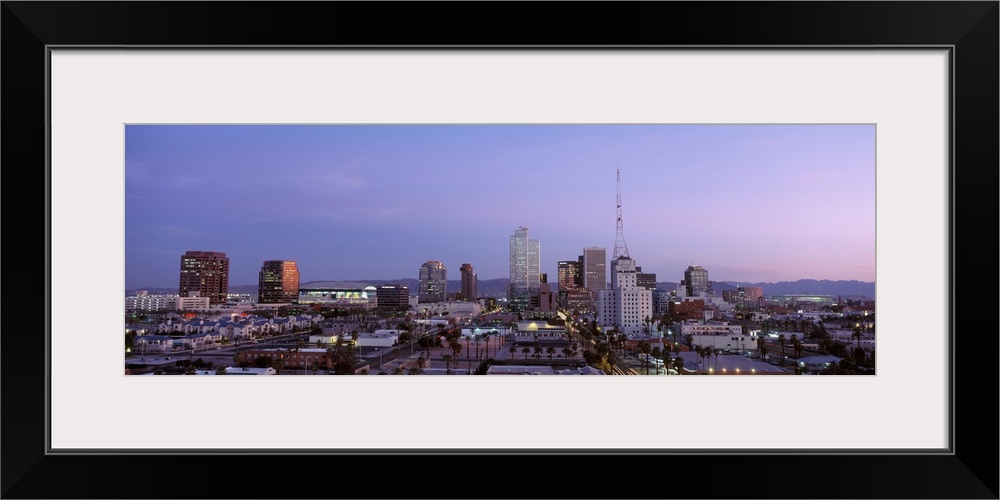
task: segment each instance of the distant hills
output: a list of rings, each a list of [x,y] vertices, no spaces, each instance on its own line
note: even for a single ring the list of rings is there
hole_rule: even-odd
[[[848,297],[875,297],[875,283],[852,280],[826,280],[804,279],[795,281],[782,281],[774,283],[753,283],[739,282],[738,286],[748,287],[753,286],[762,287],[764,295],[805,294],[830,295]],[[509,280],[505,278],[478,280],[477,287],[479,295],[497,297],[505,294]],[[337,280],[368,283],[372,285],[401,284],[408,286],[411,295],[416,295],[418,288],[418,279],[406,278],[395,280]],[[177,294],[177,288],[150,287],[152,288],[125,289],[126,295],[131,295],[140,290],[145,290],[152,294]],[[256,296],[258,292],[258,285],[230,285],[229,293],[242,293]],[[738,282],[724,281],[714,281],[713,286],[717,293],[727,290],[736,290]],[[461,280],[448,280],[445,291],[451,293],[460,291]],[[657,282],[657,290],[672,290],[676,288],[677,282]],[[302,283],[302,285],[320,282],[318,280]],[[553,289],[558,287],[553,283]]]
[[[850,297],[861,297],[874,298],[876,287],[874,282],[864,282],[856,280],[840,280],[836,281],[828,280],[803,279],[795,281],[782,281],[774,283],[753,283],[739,282],[737,286],[746,287],[754,286],[762,288],[765,295],[805,294],[828,295]],[[717,294],[725,290],[736,290],[737,282],[724,281],[722,282],[712,282]]]

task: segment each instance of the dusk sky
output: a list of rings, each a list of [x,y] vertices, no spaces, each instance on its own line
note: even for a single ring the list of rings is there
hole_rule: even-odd
[[[541,269],[554,283],[558,260],[575,260],[584,247],[606,247],[609,259],[615,244],[616,167],[620,167],[624,234],[630,255],[645,272],[656,272],[658,281],[680,281],[688,264],[705,266],[712,281],[768,282],[815,279],[875,281],[875,125],[197,125],[128,125],[125,138],[125,288],[178,287],[180,256],[187,250],[224,251],[230,259],[230,285],[255,285],[263,260],[296,260],[303,281],[417,278],[420,265],[427,260],[443,261],[450,280],[458,280],[461,263],[472,264],[480,280],[508,277],[508,239],[519,226],[527,226],[531,238],[540,240]]]

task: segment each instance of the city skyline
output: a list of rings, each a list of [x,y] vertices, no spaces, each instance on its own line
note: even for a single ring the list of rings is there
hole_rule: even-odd
[[[691,263],[706,267],[714,280],[753,282],[811,279],[875,281],[875,126],[869,125],[235,125],[130,125],[126,126],[125,204],[126,288],[176,286],[178,258],[189,250],[225,252],[230,262],[230,285],[254,284],[264,260],[296,260],[302,281],[416,278],[421,263],[434,259],[453,269],[470,262],[481,280],[508,277],[508,236],[523,225],[541,242],[541,272],[555,278],[557,262],[576,259],[586,248],[615,246],[615,168],[621,168],[623,217],[631,254],[661,281],[680,281]]]

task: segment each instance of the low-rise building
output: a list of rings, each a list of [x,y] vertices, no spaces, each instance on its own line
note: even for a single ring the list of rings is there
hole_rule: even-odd
[[[332,360],[326,349],[318,348],[280,349],[282,348],[261,348],[259,349],[252,349],[242,350],[238,353],[245,360],[253,364],[256,359],[262,357],[269,357],[274,361],[280,360],[281,368],[286,369],[292,368],[307,369],[316,366],[327,369],[332,368]]]
[[[125,297],[125,310],[126,314],[134,314],[142,312],[163,311],[173,311],[177,309],[177,295],[159,294],[154,295],[142,292],[140,292],[135,295]]]
[[[314,282],[300,285],[298,300],[298,304],[316,304],[326,307],[339,307],[343,308],[356,307],[371,309],[377,304],[377,288],[367,283],[340,281],[328,281],[326,282]]]
[[[730,335],[728,334],[720,334],[716,335],[691,335],[691,347],[701,346],[726,351],[735,351],[742,352],[753,351],[757,349],[757,337],[749,335],[739,334]],[[685,341],[688,338],[684,337]]]
[[[266,368],[242,367],[229,367],[225,368],[225,375],[276,375],[277,373],[275,369],[270,367]]]
[[[338,335],[313,335],[309,337],[309,344],[316,344],[318,341],[322,344],[333,344],[337,343],[338,339]]]
[[[359,333],[355,345],[359,347],[390,347],[397,344],[401,330],[377,330],[374,332],[365,332]]]
[[[585,366],[578,368],[570,368],[556,371],[549,366],[523,365],[491,365],[487,371],[486,375],[606,375],[603,371],[590,366]]]
[[[834,364],[840,362],[841,358],[825,355],[819,355],[815,356],[809,356],[796,359],[794,361],[798,366],[812,373],[816,373],[829,368]]]
[[[731,325],[726,322],[719,322],[717,323],[685,323],[680,325],[680,333],[683,338],[689,335],[741,335],[744,328],[740,325]]]
[[[487,371],[487,375],[552,375],[555,373],[551,366],[517,365],[491,365]]]
[[[470,301],[441,301],[443,302],[420,303],[414,307],[415,314],[425,314],[460,318],[461,317],[470,317],[479,315],[482,311],[482,307],[478,302]]]
[[[199,296],[190,296],[186,297],[177,297],[176,304],[176,309],[180,311],[204,311],[209,309],[210,305],[210,298],[206,296],[205,297]]]
[[[517,329],[517,336],[521,338],[527,337],[538,338],[560,338],[565,336],[565,324],[551,324],[546,321],[536,320],[527,320],[518,322]]]
[[[162,335],[144,335],[140,336],[137,336],[134,341],[134,350],[137,352],[164,352],[173,349],[174,341],[173,337]]]
[[[795,373],[790,362],[788,367],[784,368],[760,361],[741,355],[730,355],[724,354],[702,357],[696,352],[682,352],[672,354],[671,358],[681,357],[684,369],[688,373],[698,373],[714,375],[787,375]]]
[[[186,347],[194,347],[196,348],[221,342],[223,337],[220,333],[208,331],[210,332],[194,333],[183,337],[183,341]]]

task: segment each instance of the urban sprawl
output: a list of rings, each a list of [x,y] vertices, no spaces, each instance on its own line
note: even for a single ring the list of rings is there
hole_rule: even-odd
[[[153,294],[141,290],[125,298],[125,364],[127,374],[283,375],[290,374],[536,374],[655,375],[848,374],[873,374],[875,348],[874,299],[817,295],[764,295],[761,287],[740,286],[717,293],[706,269],[694,264],[683,270],[683,278],[674,289],[658,289],[655,274],[645,273],[627,253],[607,261],[605,247],[586,247],[576,260],[559,261],[556,284],[539,272],[538,240],[528,238],[528,229],[520,226],[510,238],[510,276],[506,294],[493,298],[477,295],[477,276],[471,264],[462,263],[460,291],[446,293],[447,269],[439,260],[420,264],[416,294],[405,284],[316,281],[301,285],[296,261],[268,260],[260,266],[258,294],[228,294],[229,259],[222,252],[188,251],[181,257],[179,288],[177,294]]]
[[[460,290],[447,292],[447,266],[434,260],[419,265],[416,291],[403,283],[313,281],[301,283],[295,260],[264,260],[261,266],[256,294],[229,294],[229,258],[221,251],[188,251],[181,256],[177,294],[155,294],[140,289],[125,298],[125,373],[129,375],[185,374],[190,375],[832,375],[875,374],[875,302],[870,297],[805,294],[765,296],[763,288],[710,282],[708,269],[695,264],[679,271],[680,284],[658,285],[655,273],[644,273],[624,243],[619,190],[616,244],[609,262],[606,247],[585,247],[576,259],[558,261],[555,283],[540,271],[540,245],[522,225],[509,236],[509,276],[505,292],[488,296],[477,292],[477,276],[471,263],[460,264]]]

